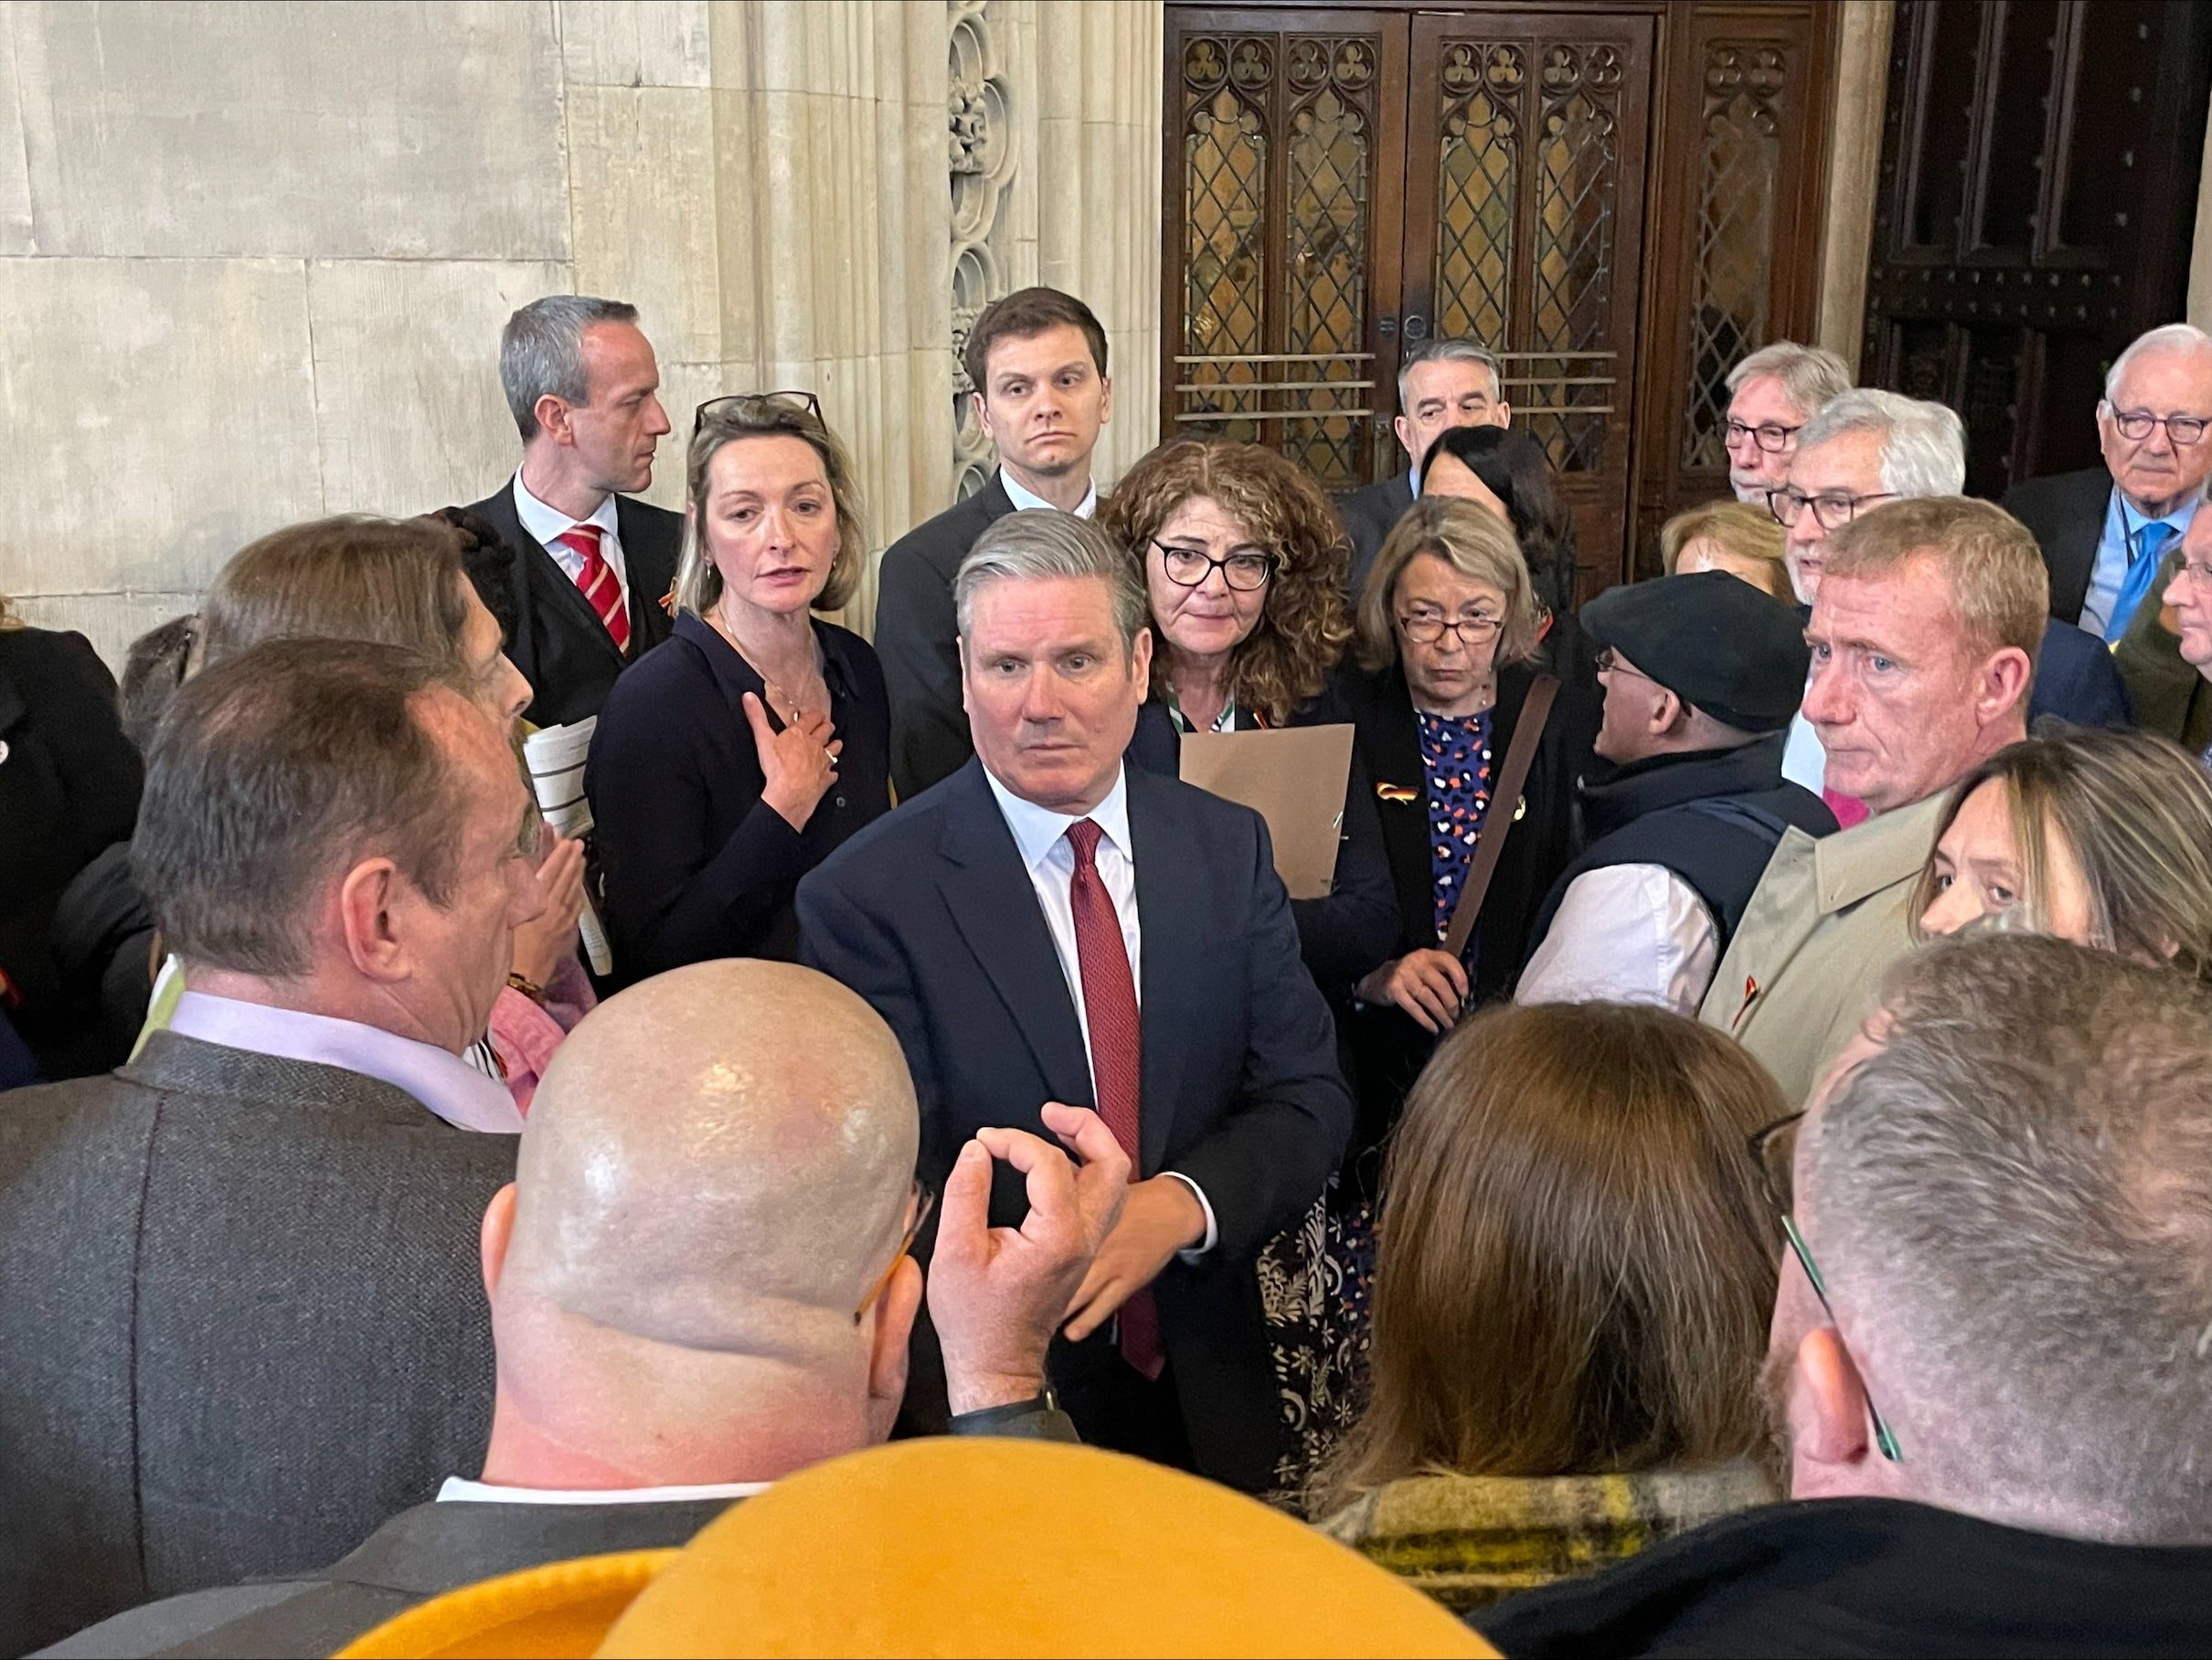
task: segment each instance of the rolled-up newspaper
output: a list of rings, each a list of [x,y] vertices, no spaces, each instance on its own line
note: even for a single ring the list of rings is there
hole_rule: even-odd
[[[560,836],[581,839],[594,827],[583,785],[585,764],[597,718],[590,717],[575,723],[541,729],[526,737],[523,746],[526,766],[545,822]],[[607,936],[587,889],[579,926],[582,945],[593,972],[603,976],[612,972],[611,952]]]

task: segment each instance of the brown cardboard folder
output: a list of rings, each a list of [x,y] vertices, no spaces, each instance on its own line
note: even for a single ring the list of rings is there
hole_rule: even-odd
[[[1330,893],[1340,835],[1353,737],[1350,724],[1220,733],[1191,732],[1181,738],[1180,776],[1186,782],[1258,811],[1268,824],[1277,870],[1292,899],[1324,898]]]

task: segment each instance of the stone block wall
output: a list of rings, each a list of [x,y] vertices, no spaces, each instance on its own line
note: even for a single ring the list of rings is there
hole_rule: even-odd
[[[1109,479],[1147,446],[1156,399],[1161,7],[1153,0],[492,0],[406,7],[373,0],[167,0],[148,4],[19,0],[0,8],[0,587],[37,622],[83,629],[114,662],[133,634],[186,608],[239,545],[285,522],[345,510],[409,513],[486,495],[514,466],[517,444],[496,383],[496,333],[509,310],[539,293],[577,290],[633,300],[657,347],[675,433],[662,444],[652,499],[681,504],[684,440],[695,403],[723,390],[809,388],[856,455],[875,549],[951,500],[957,470],[952,332],[954,31],[982,38],[999,84],[985,122],[1000,198],[994,292],[1041,279],[1084,294],[1112,331],[1119,422],[1101,460]],[[851,609],[867,623],[872,588]]]

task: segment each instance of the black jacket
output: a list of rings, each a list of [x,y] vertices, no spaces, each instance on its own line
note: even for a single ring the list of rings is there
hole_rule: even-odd
[[[322,1566],[481,1456],[489,1425],[494,1365],[476,1248],[484,1207],[514,1173],[515,1138],[459,1131],[393,1086],[340,1069],[253,1054],[159,1031],[135,1061],[109,1077],[22,1089],[0,1097],[0,1653],[18,1654],[155,1597]]]
[[[1538,910],[1527,944],[1530,956],[1542,943],[1572,881],[1590,871],[1626,864],[1661,865],[1696,890],[1717,927],[1723,954],[1784,829],[1792,825],[1821,837],[1838,827],[1833,813],[1816,795],[1781,777],[1784,734],[1775,733],[1732,750],[1660,756],[1597,772],[1578,784],[1577,803],[1583,850],[1557,878]]]
[[[672,591],[683,533],[683,516],[629,497],[617,497],[617,527],[625,567],[631,633],[627,653],[618,652],[605,626],[558,563],[520,524],[510,480],[491,496],[465,509],[495,525],[512,557],[511,580],[517,621],[506,653],[533,688],[534,697],[524,718],[540,728],[571,723],[597,714],[619,675],[671,634],[671,618],[662,601]]]
[[[129,839],[134,828],[143,777],[139,754],[121,729],[114,679],[83,635],[27,627],[0,631],[0,968],[13,990],[11,1016],[47,1077],[58,1079],[99,1072],[122,1059],[105,1041],[99,1018],[97,985],[69,985],[52,952],[52,931],[57,904],[72,879],[104,849]]]
[[[1349,575],[1348,594],[1356,608],[1367,576],[1390,531],[1414,501],[1410,471],[1368,485],[1345,498],[1337,506],[1339,516],[1352,540],[1354,551]]]
[[[2212,1652],[2212,1548],[2147,1548],[2101,1544],[2006,1527],[1920,1504],[1882,1499],[1836,1499],[1768,1506],[1707,1525],[1589,1578],[1564,1580],[1505,1601],[1473,1620],[1497,1649],[1517,1660],[1678,1655],[1707,1656],[2198,1656]]]
[[[2034,535],[2048,569],[2050,589],[2049,615],[2061,622],[2079,623],[2094,569],[2097,548],[2110,505],[2113,482],[2105,467],[2098,467],[2025,481],[2008,489],[2001,505]]]
[[[674,635],[622,677],[609,696],[594,734],[583,782],[592,807],[618,982],[624,984],[694,962],[736,956],[793,959],[798,946],[792,899],[799,879],[863,826],[889,810],[887,768],[888,715],[880,667],[869,644],[844,628],[814,620],[834,724],[843,745],[835,781],[800,831],[760,799],[765,779],[742,697],[766,695],[760,676],[711,625],[687,613],[677,619]]]
[[[995,469],[983,488],[910,530],[887,548],[880,564],[874,641],[891,703],[890,768],[892,782],[902,802],[956,772],[973,751],[962,696],[953,582],[959,565],[989,524],[1016,510]]]
[[[1351,1120],[1328,1009],[1299,957],[1296,932],[1261,819],[1249,810],[1136,766],[1125,771],[1141,926],[1142,1136],[1137,1177],[1176,1170],[1204,1191],[1219,1226],[1216,1248],[1194,1264],[1172,1261],[1154,1283],[1165,1351],[1199,1471],[1254,1492],[1269,1484],[1276,1453],[1277,1390],[1261,1318],[1254,1260],[1262,1244],[1305,1211],[1338,1164]],[[920,1176],[940,1187],[960,1149],[982,1126],[1008,1125],[1043,1135],[1042,1103],[1092,1104],[1091,1071],[1060,962],[1029,878],[979,761],[854,838],[799,885],[803,960],[858,992],[897,1033],[913,1075],[921,1117]],[[994,1224],[1018,1225],[1027,1208],[1020,1176],[1001,1165],[991,1201]],[[1103,1438],[1075,1411],[1086,1441]]]

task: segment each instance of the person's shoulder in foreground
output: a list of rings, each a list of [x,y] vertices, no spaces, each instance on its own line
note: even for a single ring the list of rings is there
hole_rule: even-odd
[[[1896,1656],[1940,1655],[2201,1655],[2212,1648],[2212,1547],[2118,1546],[2009,1527],[1919,1502],[1855,1497],[1768,1506],[1721,1520],[1637,1556],[1598,1577],[1561,1581],[1505,1601],[1471,1621],[1502,1652],[1520,1659],[1645,1655]]]

